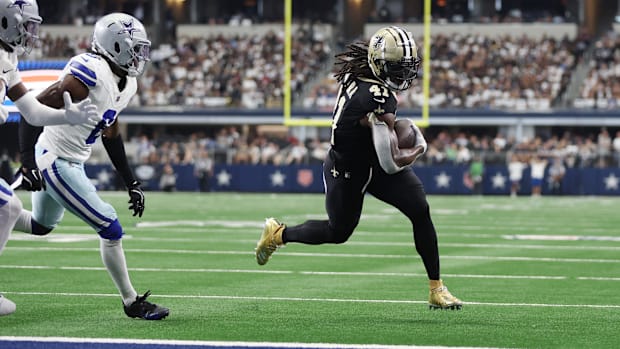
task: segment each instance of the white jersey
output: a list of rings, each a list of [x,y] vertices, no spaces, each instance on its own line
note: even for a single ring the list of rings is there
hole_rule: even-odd
[[[0,80],[4,81],[7,91],[22,81],[17,67],[18,63],[18,59],[16,53],[10,53],[4,50],[0,49]]]
[[[82,163],[89,158],[92,145],[101,134],[103,130],[115,122],[119,114],[128,104],[137,91],[137,83],[136,78],[127,76],[127,81],[125,87],[121,92],[118,87],[119,78],[114,74],[106,61],[98,55],[84,53],[74,57],[68,62],[60,76],[61,81],[66,75],[71,75],[79,80],[89,88],[89,97],[104,119],[95,126],[83,124],[77,125],[66,125],[46,126],[38,141],[37,145],[59,157],[67,160]]]
[[[515,181],[519,181],[522,179],[522,175],[523,171],[526,166],[526,164],[519,161],[512,161],[508,164],[509,180],[515,182]]]

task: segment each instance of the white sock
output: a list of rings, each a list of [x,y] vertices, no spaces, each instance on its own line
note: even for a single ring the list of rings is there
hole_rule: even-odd
[[[128,305],[135,301],[137,293],[133,287],[129,278],[126,262],[121,240],[116,240],[100,239],[100,249],[103,262],[116,286],[122,298],[125,305]]]
[[[32,234],[32,212],[24,209],[22,209],[20,214],[19,215],[15,224],[14,230],[24,232],[30,234]]]

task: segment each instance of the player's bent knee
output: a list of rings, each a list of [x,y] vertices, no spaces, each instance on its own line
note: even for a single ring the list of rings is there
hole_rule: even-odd
[[[341,244],[346,242],[352,234],[354,229],[354,227],[352,228],[340,228],[332,229],[330,242],[336,244]]]
[[[53,227],[48,227],[40,224],[33,219],[31,220],[32,234],[34,235],[43,236],[49,234],[53,229]]]
[[[98,231],[98,233],[102,238],[110,240],[117,240],[121,239],[123,235],[123,231],[122,227],[119,222],[116,218],[107,228],[101,229],[103,230]]]

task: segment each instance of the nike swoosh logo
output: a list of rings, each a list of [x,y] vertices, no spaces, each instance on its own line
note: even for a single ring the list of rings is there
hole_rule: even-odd
[[[4,70],[3,68],[2,73],[5,74],[13,70],[14,69]]]
[[[377,99],[378,98],[373,98],[375,101],[381,104],[385,103],[385,98]]]

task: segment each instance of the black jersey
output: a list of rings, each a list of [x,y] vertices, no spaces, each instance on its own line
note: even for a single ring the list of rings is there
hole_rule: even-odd
[[[345,78],[340,88],[336,106],[333,115],[331,144],[333,149],[339,154],[348,157],[359,159],[365,158],[370,159],[374,151],[371,129],[360,125],[360,120],[367,117],[369,113],[373,112],[377,115],[388,113],[396,113],[396,107],[397,103],[395,95],[386,87],[378,81],[365,78],[353,78],[349,76]]]

